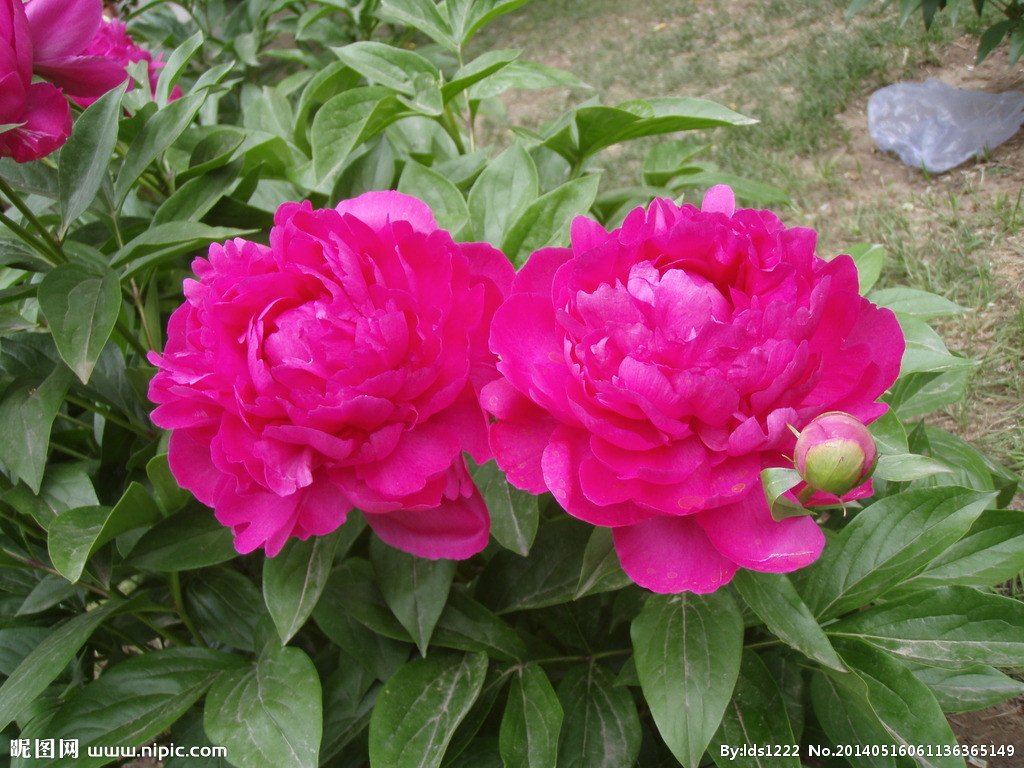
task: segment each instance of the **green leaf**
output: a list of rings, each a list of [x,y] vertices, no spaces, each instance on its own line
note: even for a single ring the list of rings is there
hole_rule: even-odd
[[[1024,603],[1014,599],[980,592],[969,586],[928,587],[901,600],[889,601],[850,615],[829,626],[827,632],[833,637],[855,637],[899,657],[932,665],[944,666],[982,663],[1006,667],[1024,665]]]
[[[469,98],[472,102],[497,96],[511,89],[535,90],[555,87],[584,88],[590,87],[570,72],[531,61],[514,61],[470,87]]]
[[[860,243],[850,247],[847,252],[853,259],[858,271],[859,290],[862,295],[867,295],[880,277],[885,255],[885,249],[883,245],[872,243]]]
[[[562,518],[540,526],[528,560],[506,550],[498,552],[490,561],[481,576],[476,598],[498,614],[519,610],[548,606],[571,601],[575,594],[580,575],[584,551],[592,529],[572,519]]]
[[[18,609],[16,616],[30,615],[46,610],[58,604],[79,593],[81,589],[61,576],[47,573],[35,586]]]
[[[726,592],[720,591],[704,595],[685,593],[671,596],[653,595],[648,598],[639,616],[633,620],[631,631],[637,670],[643,693],[662,738],[675,756],[687,768],[697,768],[705,749],[718,728],[731,697],[740,669],[743,638],[743,624],[739,610]]]
[[[407,660],[410,650],[408,634],[391,613],[379,592],[370,562],[357,558],[349,558],[333,571],[312,615],[320,629],[333,641],[381,680],[386,680]]]
[[[526,4],[529,0],[449,0],[447,9],[450,23],[455,39],[461,46],[465,46],[478,31],[499,16],[506,14]]]
[[[891,409],[868,426],[880,454],[900,454],[909,452],[907,435],[903,426],[896,414]]]
[[[167,453],[160,453],[146,463],[146,474],[153,487],[156,502],[161,510],[165,513],[171,513],[179,510],[193,498],[188,490],[181,488],[170,469]]]
[[[39,494],[47,459],[51,427],[71,381],[71,374],[63,365],[59,365],[44,379],[17,379],[4,391],[0,405],[0,422],[4,427],[0,432],[0,459],[12,476],[19,477],[31,488],[34,493]]]
[[[980,493],[963,489],[945,488],[912,490],[882,499],[861,512],[828,543],[821,558],[808,568],[802,592],[805,601],[820,619],[826,619],[864,605],[918,572],[961,537],[994,497],[994,493]]]
[[[20,512],[30,516],[46,531],[57,515],[72,508],[99,505],[98,499],[90,477],[80,466],[69,464],[52,464],[47,467],[39,492],[34,496],[25,485],[20,484],[4,493],[1,498]]]
[[[632,139],[680,131],[735,125],[748,125],[758,122],[714,102],[687,97],[683,98],[656,98],[626,102],[617,107],[599,106],[580,107],[575,111],[572,125],[567,125],[546,140],[544,144],[562,155],[573,164],[604,148]]]
[[[418,198],[429,206],[440,227],[456,235],[469,220],[469,210],[461,192],[447,179],[413,160],[409,160],[406,164],[397,187],[398,191]]]
[[[178,571],[195,569],[217,564],[234,558],[238,553],[234,550],[231,531],[218,522],[210,510],[202,509],[181,512],[165,519],[148,531],[136,544],[130,553],[130,563],[140,569],[158,571]]]
[[[200,632],[209,639],[246,651],[258,650],[255,643],[258,622],[265,614],[263,600],[258,590],[251,580],[242,574],[226,567],[204,569],[191,578],[186,585],[185,594],[186,607]]]
[[[912,667],[913,674],[930,689],[944,712],[959,712],[972,711],[989,707],[1024,693],[1024,683],[1009,677],[990,666],[981,665],[960,669],[947,669],[930,666]]]
[[[121,305],[120,281],[118,275],[109,268],[99,272],[76,263],[66,263],[58,266],[46,275],[39,287],[38,298],[60,355],[83,383],[87,383],[98,358],[114,327]]]
[[[480,81],[492,75],[502,69],[520,56],[522,52],[517,50],[487,51],[457,70],[450,81],[441,86],[442,100],[447,103],[458,94]]]
[[[371,563],[363,558],[349,557],[332,572],[314,614],[318,616],[329,610],[346,612],[375,632],[405,642],[411,641],[411,635],[392,612],[380,589],[379,579]]]
[[[945,406],[960,402],[966,395],[968,383],[971,372],[970,368],[960,368],[941,373],[927,373],[913,374],[900,378],[894,385],[884,400],[892,405],[899,418],[905,421],[928,414]]]
[[[99,625],[114,613],[129,607],[128,603],[113,599],[90,611],[79,614],[59,626],[34,648],[10,675],[0,689],[0,730],[4,730],[61,672]]]
[[[332,48],[333,53],[348,66],[365,77],[370,83],[381,85],[408,96],[414,96],[416,92],[415,82],[418,75],[425,75],[437,85],[440,81],[440,72],[431,62],[413,51],[381,43],[369,41],[358,41],[342,47]]]
[[[767,668],[754,651],[744,650],[734,695],[730,700],[721,723],[712,740],[713,749],[708,751],[719,767],[734,766],[738,768],[800,768],[801,764],[794,747],[797,743],[787,716],[781,691]],[[762,748],[767,747],[768,755],[734,754],[731,750],[739,751],[745,745]]]
[[[105,178],[117,137],[122,97],[126,89],[123,85],[114,88],[91,104],[75,121],[73,132],[60,152],[57,168],[61,215],[61,225],[58,231],[59,237],[63,238],[70,224],[86,211],[94,200]]]
[[[539,195],[539,179],[536,167],[532,159],[521,143],[516,142],[499,155],[481,174],[474,184],[468,199],[468,207],[476,236],[496,246],[501,244],[510,226]]]
[[[22,732],[22,737],[42,738],[58,732],[63,738],[79,740],[79,755],[72,763],[77,767],[101,766],[109,762],[111,757],[101,756],[92,757],[87,754],[89,746],[139,746],[163,733],[201,697],[218,676],[241,665],[243,660],[235,655],[194,647],[150,651],[129,659],[103,672],[101,677],[87,685],[58,709],[53,718],[38,731],[31,726]],[[68,762],[55,760],[40,760],[37,756],[31,764],[42,766]]]
[[[244,669],[223,675],[214,684],[207,696],[204,712],[205,730],[212,741],[226,747],[232,764],[242,768],[317,768],[323,720],[321,688],[317,671],[307,655],[296,647],[267,647],[257,661]]]
[[[539,521],[539,510],[536,496],[516,488],[508,482],[505,475],[493,460],[483,465],[471,467],[471,475],[485,502],[491,517],[491,534],[503,547],[524,557],[528,555],[536,535]]]
[[[470,710],[483,685],[487,669],[486,654],[456,655],[433,654],[428,658],[415,660],[405,665],[387,681],[375,704],[369,728],[369,754],[371,764],[391,768],[438,768],[456,728]]]
[[[634,765],[639,753],[641,742],[641,727],[635,704],[627,688],[615,686],[613,676],[598,664],[591,662],[573,665],[566,673],[557,690],[558,698],[564,713],[557,763],[560,768],[620,768]]]
[[[114,203],[119,208],[138,179],[151,163],[159,157],[187,128],[198,112],[207,96],[206,92],[193,92],[169,104],[147,120],[130,144],[114,186]]]
[[[397,119],[404,108],[398,101],[390,89],[382,87],[366,87],[343,92],[327,101],[315,114],[311,128],[312,158],[316,189],[329,189],[345,166],[354,148],[381,131]]]
[[[612,530],[604,527],[595,527],[584,551],[581,570],[575,593],[574,600],[589,594],[618,590],[632,583],[621,567],[614,545]]]
[[[1012,18],[997,22],[990,27],[981,35],[977,52],[976,60],[975,64],[980,64],[1003,40],[1012,30],[1015,22]]]
[[[417,29],[448,50],[455,52],[458,48],[448,21],[443,17],[433,0],[383,0],[378,13],[382,18],[395,21]]]
[[[763,573],[741,569],[735,575],[732,582],[746,603],[765,624],[770,631],[782,640],[808,657],[841,672],[845,669],[825,634],[787,576],[781,573]]]
[[[909,746],[927,745],[935,748],[916,758],[921,768],[964,768],[964,758],[943,753],[946,746],[956,747],[956,739],[935,698],[928,689],[912,672],[893,657],[856,640],[837,642],[836,649],[852,673],[842,674],[829,671],[815,675],[812,681],[812,698],[818,720],[835,744],[890,744]],[[869,756],[849,759],[856,766],[896,766],[896,760]]]
[[[806,508],[784,496],[785,493],[801,483],[803,479],[797,470],[791,467],[770,467],[762,470],[760,475],[763,488],[773,519],[777,522],[789,517],[809,515],[813,513],[812,509]]]
[[[544,247],[567,244],[571,222],[576,216],[585,214],[594,202],[600,182],[600,175],[594,174],[570,181],[531,202],[507,230],[501,250],[519,267],[532,252]]]
[[[129,267],[130,272],[138,272],[139,264],[152,265],[176,256],[203,248],[213,242],[220,242],[233,237],[251,234],[253,230],[247,230],[225,227],[213,227],[200,222],[182,221],[171,221],[148,228],[119,249],[111,258],[111,266],[115,268]],[[159,256],[159,260],[154,259],[153,256]]]
[[[140,491],[132,491],[132,487],[142,489],[134,483],[115,507],[91,506],[73,509],[62,513],[54,520],[49,529],[48,548],[54,568],[70,582],[77,582],[89,558],[102,546],[124,532],[150,524],[160,518],[159,510],[152,506],[136,503]]]
[[[926,320],[938,317],[960,315],[967,311],[965,307],[960,306],[937,294],[910,288],[899,287],[878,290],[867,296],[869,300],[878,305],[903,314]]]
[[[563,710],[547,676],[538,664],[530,663],[517,670],[513,677],[504,714],[501,721],[499,743],[502,759],[506,768],[555,768],[558,752],[559,735],[563,717]]]
[[[518,661],[526,656],[526,648],[519,636],[503,620],[459,589],[452,589],[449,593],[447,602],[431,637],[431,644],[463,651],[485,652],[493,658],[508,661]]]
[[[455,571],[456,562],[452,560],[427,560],[391,547],[375,537],[371,540],[371,558],[382,595],[395,616],[417,644],[421,654],[425,656],[432,632],[445,606]]]
[[[290,540],[278,555],[265,561],[262,578],[264,600],[280,636],[282,644],[286,644],[302,627],[313,611],[327,582],[341,536],[340,529],[328,535],[311,537],[305,541]]]
[[[900,482],[911,481],[944,473],[948,474],[954,471],[944,462],[916,454],[903,453],[883,455],[879,456],[877,463],[871,475],[883,480]]]
[[[323,705],[324,719],[320,756],[321,764],[325,764],[368,726],[371,712],[379,689],[374,687],[375,677],[342,651],[336,671],[323,684],[324,701]]]
[[[163,202],[152,219],[153,227],[179,220],[198,220],[207,214],[220,199],[228,195],[238,179],[242,164],[238,161],[230,165],[215,168],[198,177],[182,182],[176,191]]]
[[[689,168],[691,160],[702,151],[708,148],[709,144],[682,140],[670,140],[660,142],[648,153],[644,160],[643,169],[643,183],[652,186],[663,186],[676,176]]]
[[[202,46],[204,39],[202,31],[197,31],[174,50],[168,58],[166,64],[160,71],[158,82],[155,90],[154,99],[158,105],[166,105],[170,94],[194,54]]]
[[[966,535],[933,560],[924,570],[900,586],[897,590],[930,588],[953,584],[976,587],[992,587],[1010,580],[1024,570],[1024,514],[1015,510],[986,510],[974,523]]]
[[[924,321],[909,315],[897,314],[906,342],[906,346],[901,365],[901,376],[924,372],[940,372],[972,367],[976,365],[975,361],[952,355],[939,335]]]

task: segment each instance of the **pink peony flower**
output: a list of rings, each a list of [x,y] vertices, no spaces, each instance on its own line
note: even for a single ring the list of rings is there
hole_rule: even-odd
[[[30,28],[22,0],[0,0],[0,126],[13,126],[6,130],[0,129],[0,157],[12,157],[20,163],[38,159],[51,153],[64,144],[71,131],[71,118],[69,105],[58,88],[48,83],[32,83],[33,48]]]
[[[572,248],[548,248],[533,253],[513,282],[511,295],[495,314],[490,340],[504,377],[485,386],[481,402],[496,418],[489,436],[498,463],[515,486],[537,494],[549,490],[571,515],[612,529],[621,564],[633,581],[656,592],[711,592],[729,581],[738,567],[775,572],[791,571],[815,561],[825,543],[821,531],[809,516],[773,522],[759,476],[761,468],[790,465],[795,439],[788,425],[800,428],[825,411],[843,410],[868,423],[886,411],[876,400],[897,377],[905,343],[894,315],[859,296],[856,268],[848,255],[826,262],[816,256],[813,230],[786,227],[767,211],[735,210],[732,192],[726,186],[709,190],[701,210],[661,200],[629,214],[622,227],[610,233],[582,216],[572,224]]]
[[[192,266],[199,279],[185,281],[186,303],[171,315],[165,354],[149,358],[160,369],[150,386],[154,423],[171,430],[169,464],[178,481],[234,530],[236,548],[243,553],[262,547],[272,557],[289,538],[325,534],[342,525],[350,508],[359,507],[381,539],[396,547],[427,558],[466,558],[485,547],[490,526],[486,506],[467,472],[463,450],[479,462],[488,460],[487,419],[478,402],[478,387],[497,376],[486,340],[492,314],[507,293],[515,271],[500,252],[485,244],[455,244],[420,200],[395,192],[371,192],[327,210],[313,210],[309,203],[283,205],[276,214],[269,247],[240,239],[210,247],[208,259],[197,258]]]
[[[24,7],[31,34],[33,53],[33,72],[56,85],[69,96],[98,98],[128,78],[124,66],[101,56],[87,55],[86,50],[96,33],[102,20],[102,0],[27,0]],[[0,0],[4,2],[18,2],[18,0]]]
[[[155,96],[160,73],[165,64],[159,55],[155,60],[150,52],[136,44],[127,31],[126,25],[118,19],[109,19],[104,17],[98,27],[94,37],[85,51],[86,54],[102,57],[114,62],[123,68],[134,62],[141,61],[148,61],[148,74],[150,93]],[[95,101],[97,97],[81,97],[73,100],[84,108]],[[172,101],[182,96],[182,89],[176,85],[168,98]]]
[[[11,126],[6,130],[0,129],[0,157],[11,156],[18,162],[25,162],[46,156],[64,144],[71,131],[70,109],[62,93],[96,98],[125,80],[126,73],[123,67],[100,57],[82,55],[100,23],[102,5],[97,0],[0,0],[0,126]],[[32,82],[33,73],[51,82]]]

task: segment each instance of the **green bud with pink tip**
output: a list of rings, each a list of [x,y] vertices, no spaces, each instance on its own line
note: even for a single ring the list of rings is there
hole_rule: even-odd
[[[840,412],[828,412],[813,419],[799,434],[794,453],[794,461],[796,469],[811,488],[840,497],[862,484],[870,477],[877,460],[877,451],[874,439],[863,422],[848,413]]]

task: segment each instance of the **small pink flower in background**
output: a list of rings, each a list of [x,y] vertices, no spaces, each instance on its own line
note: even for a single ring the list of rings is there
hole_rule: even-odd
[[[25,5],[33,45],[33,72],[56,85],[68,95],[74,97],[98,98],[124,81],[127,75],[122,65],[101,56],[90,55],[85,52],[102,22],[102,3],[98,0],[28,0]]]
[[[395,547],[427,558],[467,558],[486,546],[489,530],[488,510],[467,471],[463,450],[480,463],[490,458],[486,417],[478,401],[479,388],[497,375],[486,343],[492,314],[507,293],[515,271],[500,252],[485,244],[455,244],[420,200],[395,192],[371,192],[327,210],[313,210],[309,203],[283,205],[277,212],[269,247],[240,239],[211,247],[207,259],[197,258],[193,266],[198,279],[185,281],[186,302],[171,316],[165,353],[150,358],[160,369],[150,386],[154,423],[171,430],[169,462],[178,481],[234,530],[236,548],[243,553],[263,546],[269,556],[277,553],[288,538],[325,534],[342,525],[350,508],[358,507],[381,538]]]
[[[15,126],[4,131],[0,128],[0,157],[12,157],[16,162],[23,163],[46,156],[63,145],[71,131],[71,118],[69,105],[58,88],[48,83],[32,83],[33,52],[31,31],[22,0],[0,0],[0,125]]]
[[[64,95],[97,98],[125,80],[126,74],[122,66],[103,58],[83,54],[100,23],[102,6],[99,0],[0,0],[0,125],[15,126],[0,132],[0,157],[10,156],[18,162],[25,162],[46,156],[64,144],[71,131],[71,114]],[[31,82],[33,74],[49,82]]]
[[[123,68],[134,62],[141,61],[148,61],[148,74],[150,93],[155,96],[159,75],[165,64],[159,55],[155,60],[150,52],[136,44],[127,31],[126,25],[122,21],[104,17],[85,53],[104,58],[116,63]],[[89,98],[74,98],[75,102],[84,107],[95,101],[96,97]],[[176,85],[168,98],[172,101],[182,96],[182,89]]]
[[[805,516],[773,521],[760,480],[761,469],[790,465],[795,439],[788,425],[801,428],[826,411],[843,410],[868,423],[886,411],[876,400],[897,378],[905,342],[894,315],[859,296],[856,269],[848,255],[825,262],[814,254],[816,235],[811,229],[787,228],[769,211],[735,210],[732,192],[725,186],[708,191],[702,209],[659,200],[634,212],[612,233],[582,216],[573,223],[570,247],[535,251],[516,277],[510,296],[495,314],[490,342],[504,377],[483,388],[482,403],[496,418],[489,437],[498,463],[515,486],[537,494],[549,490],[570,514],[596,525],[613,527],[616,548],[625,571],[636,583],[658,592],[711,592],[730,580],[738,567],[781,573],[808,565],[819,556],[825,540],[815,521]]]

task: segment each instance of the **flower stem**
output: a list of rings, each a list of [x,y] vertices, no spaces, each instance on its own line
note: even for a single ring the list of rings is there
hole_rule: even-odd
[[[22,227],[4,214],[0,212],[0,222],[9,229],[24,242],[36,251],[47,262],[53,265],[61,263],[61,259],[46,241],[34,235]]]
[[[0,190],[18,209],[29,223],[36,229],[58,259],[58,263],[66,262],[67,258],[64,254],[60,243],[53,235],[38,219],[32,211],[24,202],[17,193],[4,179],[0,176]]]
[[[154,432],[143,427],[132,423],[108,410],[102,408],[87,400],[82,399],[72,395],[66,395],[65,400],[70,403],[93,413],[99,416],[105,420],[118,425],[135,433],[144,438],[151,438],[155,436]]]
[[[175,606],[179,616],[198,644],[205,648],[209,647],[205,640],[196,627],[185,607],[182,594],[180,576],[176,570],[170,573],[170,586]]]

